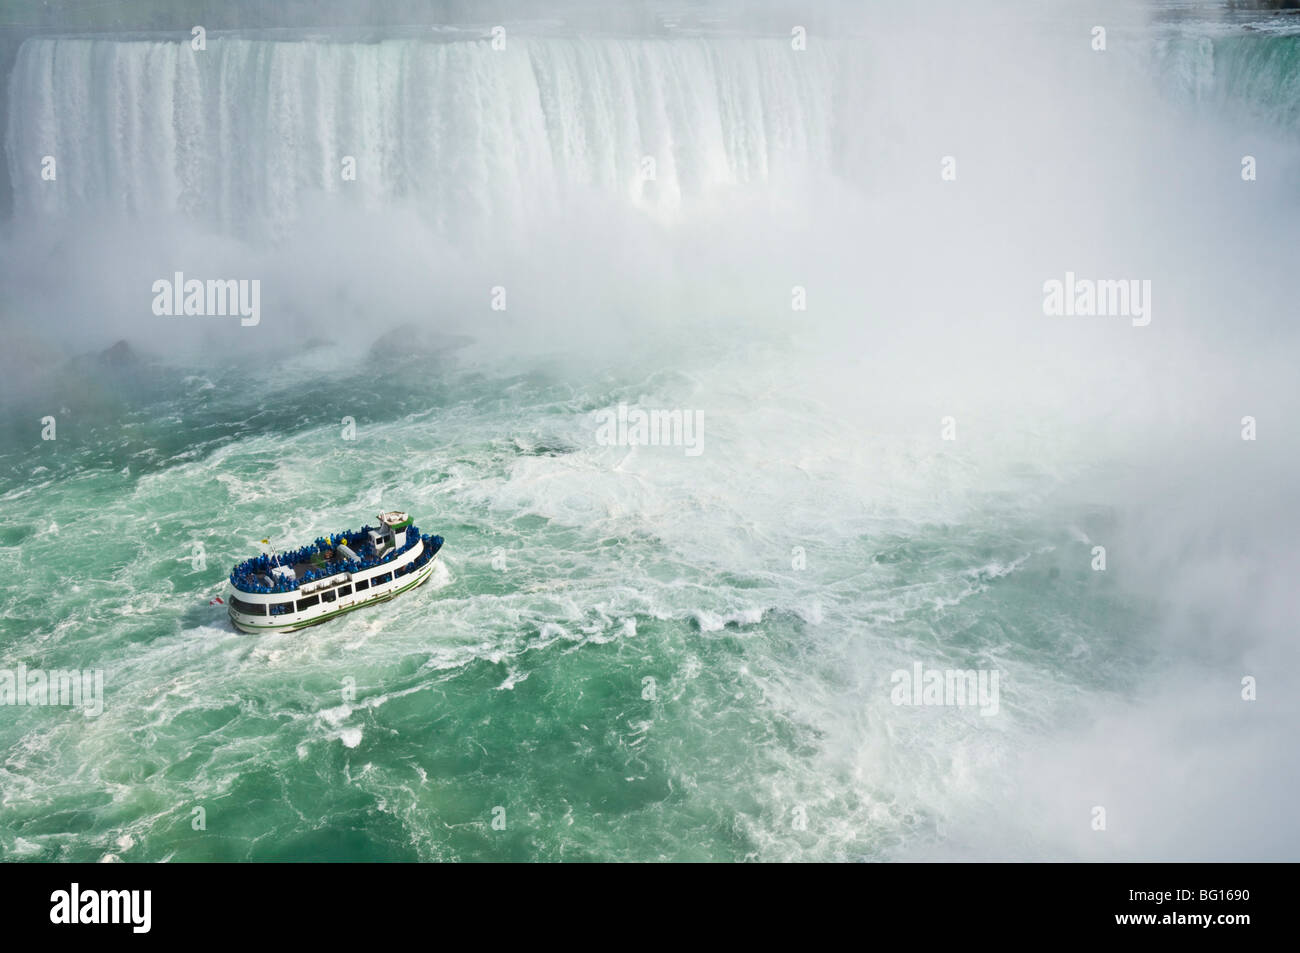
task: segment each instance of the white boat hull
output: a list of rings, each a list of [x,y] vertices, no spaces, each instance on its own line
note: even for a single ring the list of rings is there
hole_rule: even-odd
[[[235,590],[230,594],[228,612],[232,624],[241,631],[252,634],[293,632],[328,620],[349,612],[387,601],[428,581],[438,558],[437,552],[425,564],[414,570],[403,571],[423,554],[426,545],[413,547],[393,560],[356,573],[340,573],[289,593],[252,594]],[[272,615],[272,607],[289,607],[287,611]]]

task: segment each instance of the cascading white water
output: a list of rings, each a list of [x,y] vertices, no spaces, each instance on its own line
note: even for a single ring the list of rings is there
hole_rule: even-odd
[[[86,211],[139,215],[180,212],[223,227],[248,220],[282,222],[295,218],[308,194],[351,191],[369,208],[397,200],[441,226],[526,214],[576,188],[596,188],[668,216],[687,198],[723,187],[798,176],[833,165],[835,47],[825,43],[797,52],[782,40],[513,38],[499,51],[488,41],[438,42],[410,39],[347,43],[214,37],[203,52],[179,42],[35,38],[22,45],[11,81],[7,145],[17,213],[65,214]],[[57,160],[59,188],[52,188],[38,173],[47,154]],[[344,159],[355,158],[356,181],[345,180]]]

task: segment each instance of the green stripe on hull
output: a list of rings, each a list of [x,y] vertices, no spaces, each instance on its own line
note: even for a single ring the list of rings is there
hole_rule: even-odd
[[[248,626],[240,623],[230,614],[232,624],[240,631],[251,634],[272,631],[294,631],[316,625],[346,613],[376,605],[389,601],[396,596],[426,582],[432,575],[434,560],[431,559],[427,568],[415,579],[403,586],[377,598],[342,608],[326,614],[304,621],[258,626]]]

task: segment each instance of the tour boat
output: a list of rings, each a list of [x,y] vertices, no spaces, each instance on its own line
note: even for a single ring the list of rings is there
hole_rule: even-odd
[[[305,547],[275,555],[264,553],[237,565],[229,576],[233,589],[228,601],[228,614],[234,626],[243,632],[291,632],[381,602],[426,583],[433,571],[435,557],[445,541],[439,535],[422,535],[406,512],[391,511],[378,514],[379,525],[319,538]]]

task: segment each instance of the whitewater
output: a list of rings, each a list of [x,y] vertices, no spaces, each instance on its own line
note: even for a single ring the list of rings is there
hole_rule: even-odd
[[[33,860],[659,860],[1294,859],[1295,695],[1294,309],[1299,33],[1124,9],[1099,55],[1081,18],[874,15],[793,49],[790,36],[724,27],[647,36],[520,28],[497,50],[488,30],[213,32],[200,52],[184,36],[34,36],[22,41],[9,76],[5,148],[14,212],[0,227],[5,355],[0,361],[0,667],[104,671],[103,712],[0,708],[0,857]],[[396,507],[447,541],[429,586],[305,632],[255,637],[234,632],[218,604],[229,569],[269,540],[284,550]],[[1151,281],[1152,321],[1044,313],[1042,283],[1068,273]],[[260,282],[260,316],[155,313],[153,284],[177,274]],[[998,709],[897,704],[890,675],[916,667],[998,673]],[[701,420],[696,448],[627,439],[627,409]],[[1248,185],[1238,173],[1247,151],[1267,173]],[[1239,438],[1244,414],[1260,420],[1258,441]],[[1259,679],[1259,700],[1242,701],[1244,676]]]

